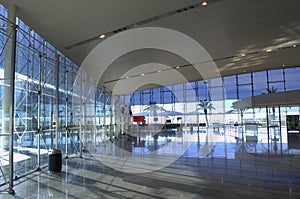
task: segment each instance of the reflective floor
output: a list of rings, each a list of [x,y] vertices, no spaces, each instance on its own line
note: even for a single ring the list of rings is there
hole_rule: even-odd
[[[63,168],[61,173],[50,172],[46,168],[15,181],[15,193],[14,197],[3,192],[0,193],[0,198],[124,198],[193,198],[198,199],[231,198],[300,198],[300,155],[294,151],[275,151],[270,142],[270,150],[266,150],[265,143],[250,144],[245,142],[238,142],[234,138],[217,133],[208,136],[204,133],[200,133],[198,142],[187,135],[181,139],[190,139],[190,142],[181,142],[172,138],[166,138],[165,145],[158,141],[156,150],[150,150],[152,145],[148,146],[146,141],[144,147],[132,145],[130,150],[119,143],[109,142],[104,145],[88,146],[82,158],[78,157],[71,157],[63,160]],[[193,134],[194,138],[198,139],[197,134]]]

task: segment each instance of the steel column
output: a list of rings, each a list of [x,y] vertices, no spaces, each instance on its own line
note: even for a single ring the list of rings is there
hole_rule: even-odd
[[[16,6],[9,3],[8,8],[8,26],[6,35],[8,40],[6,46],[6,50],[4,72],[4,87],[3,94],[4,94],[2,110],[2,140],[2,148],[9,151],[9,184],[8,191],[10,194],[14,194],[13,185],[13,175],[14,171],[13,162],[13,145],[14,123],[14,99],[15,77],[15,68],[16,46]]]
[[[94,144],[94,150],[96,150],[96,139],[97,125],[96,127],[97,119],[97,90],[98,92],[97,87],[97,83],[95,80],[95,85],[94,100],[94,126],[93,124],[94,128],[94,132],[93,136]]]
[[[80,71],[81,74],[80,75],[81,79],[80,77],[80,97],[79,95],[80,99],[80,114],[79,131],[79,143],[80,158],[82,158],[82,143],[83,145],[82,140],[83,142],[82,137],[82,126],[84,115],[82,110],[83,102],[83,73],[84,72]]]
[[[66,97],[65,104],[65,157],[68,158],[68,134],[69,136],[68,131],[68,74],[66,60],[65,58],[65,93]]]
[[[270,137],[269,133],[270,135],[269,126],[269,111],[267,106],[266,108],[266,112],[267,126],[267,130],[268,144],[268,153],[270,156]]]
[[[59,117],[60,119],[59,114],[59,56],[60,55],[56,54],[56,68],[55,72],[56,78],[56,126],[55,130],[56,134],[56,141],[55,145],[56,149],[60,148],[58,146],[58,137],[59,125],[58,127],[59,123]]]
[[[37,143],[38,150],[37,159],[38,168],[36,169],[40,170],[40,142],[41,124],[41,107],[42,83],[43,69],[42,58],[43,60],[41,53],[39,56],[40,60],[39,75],[39,82],[38,99],[38,105],[37,128],[38,128],[37,131],[38,138]]]

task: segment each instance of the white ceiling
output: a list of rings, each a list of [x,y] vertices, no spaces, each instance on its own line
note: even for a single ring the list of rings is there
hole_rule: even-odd
[[[208,0],[208,6],[204,7],[200,6],[201,1],[193,0],[85,0],[0,0],[0,3],[6,6],[9,1],[17,4],[17,15],[43,37],[79,66],[83,63],[86,57],[102,40],[96,38],[102,34],[107,34],[106,40],[120,33],[120,29],[124,31],[142,27],[160,27],[178,31],[197,41],[207,52],[212,60],[203,60],[203,62],[210,61],[215,63],[222,76],[261,70],[296,66],[300,66],[300,46],[294,47],[292,46],[300,44],[300,0]],[[122,79],[124,75],[133,77],[127,71],[146,72],[148,79],[160,78],[165,80],[163,84],[181,83],[182,81],[167,73],[153,73],[156,71],[165,68],[166,66],[173,67],[180,65],[191,65],[177,70],[189,81],[199,80],[203,78],[191,66],[198,63],[192,63],[175,54],[161,50],[149,49],[144,48],[127,53],[112,62],[99,81],[112,91],[117,81],[120,85],[123,81],[127,88],[117,94],[132,92],[130,85],[135,85],[139,78]],[[149,82],[144,78],[145,82],[140,83],[140,87],[134,90],[159,86],[154,82]],[[131,70],[136,67],[143,68],[146,70]],[[273,49],[267,54],[266,49]]]

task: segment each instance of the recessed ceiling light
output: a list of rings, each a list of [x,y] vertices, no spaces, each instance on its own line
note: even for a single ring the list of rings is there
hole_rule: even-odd
[[[283,64],[282,67],[285,67],[285,64]]]
[[[207,1],[202,1],[201,5],[204,7],[208,5]]]
[[[273,50],[271,49],[267,49],[266,52],[271,52]]]
[[[160,70],[156,71],[159,73],[162,71]]]
[[[143,74],[140,74],[140,76],[144,76],[146,74],[141,73]]]
[[[296,45],[293,45],[293,47],[296,47]]]
[[[176,69],[179,69],[180,67],[181,66],[176,66]]]
[[[247,54],[241,54],[241,56],[245,56]]]
[[[99,37],[100,39],[104,39],[105,37],[104,33],[103,35],[102,33]]]

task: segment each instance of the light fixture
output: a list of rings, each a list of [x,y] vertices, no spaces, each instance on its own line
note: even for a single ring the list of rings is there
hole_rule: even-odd
[[[296,46],[297,45],[293,45],[294,49]]]
[[[201,5],[204,7],[208,5],[207,1],[202,1]]]
[[[103,35],[102,33],[99,37],[100,39],[104,39],[105,37],[104,33]]]
[[[266,52],[271,52],[273,50],[271,49],[267,49]]]
[[[156,71],[159,73],[162,71],[160,70]]]
[[[181,66],[176,66],[176,69],[179,69],[180,67]]]
[[[140,76],[144,76],[146,74],[143,73],[141,74],[140,75]]]
[[[243,57],[247,55],[245,54],[241,54],[242,57],[243,55]]]

